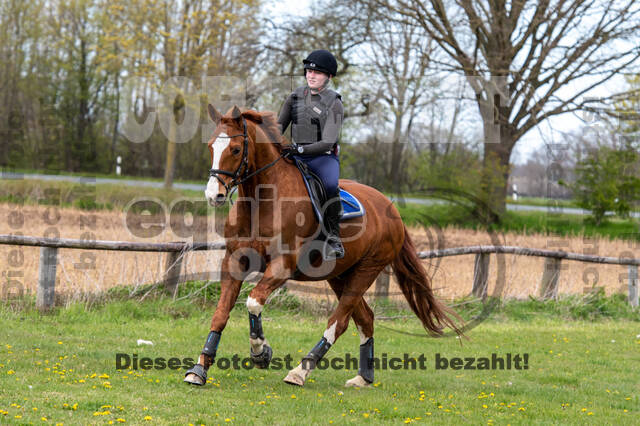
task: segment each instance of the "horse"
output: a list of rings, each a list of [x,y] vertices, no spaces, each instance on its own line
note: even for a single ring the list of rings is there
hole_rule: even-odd
[[[462,336],[458,315],[435,297],[428,277],[417,255],[416,250],[398,211],[390,200],[376,189],[350,180],[340,179],[339,185],[359,199],[365,209],[365,215],[343,221],[340,227],[340,235],[345,248],[345,256],[339,260],[323,261],[317,248],[318,225],[299,168],[283,155],[282,148],[289,142],[282,134],[273,113],[239,109],[236,105],[224,115],[208,104],[208,113],[216,127],[208,144],[212,165],[205,195],[211,207],[219,207],[231,200],[232,191],[238,190],[238,198],[229,211],[224,228],[226,247],[221,269],[221,292],[205,344],[196,364],[186,372],[184,382],[203,386],[207,381],[207,372],[215,360],[217,348],[244,279],[251,273],[258,271],[264,273],[248,296],[246,304],[250,322],[249,338],[251,359],[257,368],[268,368],[274,352],[265,337],[261,319],[261,313],[269,296],[289,279],[304,281],[327,280],[338,300],[337,308],[330,316],[321,339],[302,360],[283,380],[288,384],[303,386],[315,366],[347,328],[351,317],[360,335],[360,358],[358,374],[346,382],[345,386],[366,387],[374,381],[373,356],[374,314],[363,295],[387,265],[391,265],[399,286],[409,305],[429,334],[439,337],[447,326]]]

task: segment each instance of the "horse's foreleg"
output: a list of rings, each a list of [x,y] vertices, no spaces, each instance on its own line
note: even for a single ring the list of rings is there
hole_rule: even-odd
[[[211,322],[210,331],[202,351],[198,359],[198,363],[186,372],[184,381],[191,384],[200,385],[205,385],[207,378],[207,372],[209,368],[214,362],[218,344],[220,340],[221,334],[229,318],[229,314],[237,299],[242,284],[242,280],[233,279],[229,276],[223,277],[221,284],[221,295]]]
[[[283,258],[275,260],[268,265],[262,278],[251,292],[247,300],[247,308],[249,312],[250,338],[250,356],[256,367],[261,368],[267,368],[271,360],[273,352],[266,339],[263,330],[261,313],[268,297],[271,293],[282,285],[290,275],[283,266]]]

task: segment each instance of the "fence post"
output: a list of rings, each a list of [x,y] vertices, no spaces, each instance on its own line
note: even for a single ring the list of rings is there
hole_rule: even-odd
[[[556,299],[558,288],[558,280],[560,273],[560,269],[561,259],[557,258],[551,258],[547,257],[545,261],[542,279],[540,289],[540,297],[543,299]]]
[[[184,253],[183,251],[174,251],[167,253],[165,264],[165,274],[164,283],[165,291],[170,294],[175,295],[177,288],[178,281],[180,276],[182,261]]]
[[[375,291],[375,298],[379,300],[388,298],[389,291],[390,277],[390,272],[389,265],[383,269],[379,275],[376,280]]]
[[[634,307],[639,307],[638,280],[638,265],[629,265],[628,268],[629,274],[628,272],[629,282],[628,286],[629,294],[628,299],[631,306]]]
[[[39,276],[36,297],[36,308],[42,311],[48,310],[50,308],[54,305],[55,297],[55,287],[57,260],[57,248],[47,247],[40,247],[39,272]]]
[[[475,255],[474,268],[474,275],[473,280],[472,295],[483,300],[487,298],[489,272],[490,254],[488,253],[479,253]]]

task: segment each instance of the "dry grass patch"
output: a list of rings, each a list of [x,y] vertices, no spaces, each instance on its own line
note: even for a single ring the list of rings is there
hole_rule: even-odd
[[[154,242],[183,241],[168,225],[158,237],[140,238],[128,231],[123,212],[92,211],[46,206],[21,206],[0,203],[0,233],[40,236],[58,236],[64,238],[86,238],[89,231],[94,239]],[[152,283],[162,279],[165,254],[60,249],[56,287],[57,291],[69,294],[103,291],[115,286]],[[449,227],[441,230],[417,228],[410,228],[410,232],[419,250],[487,244],[497,244],[567,251],[604,256],[640,257],[638,243],[603,238],[565,237],[508,233],[491,235],[486,232]],[[522,298],[537,294],[544,263],[543,258],[507,255],[491,255],[489,294],[495,294],[499,264],[505,278],[501,296],[508,298]],[[603,286],[607,295],[626,291],[627,267],[592,264],[565,260],[559,281],[559,294],[582,294],[586,287]],[[470,293],[473,274],[474,255],[468,255],[423,261],[439,296],[447,301]],[[10,246],[0,246],[0,271],[18,271],[27,292],[35,292],[38,273],[38,248]],[[222,257],[223,251],[187,253],[182,274],[194,274],[218,270]],[[332,301],[334,297],[325,282],[307,284],[313,291],[298,291],[293,293],[311,295]],[[206,225],[196,231],[200,240],[218,241],[222,239],[215,231],[211,217]],[[9,254],[16,249],[23,253],[24,261],[20,267],[14,267],[9,264]],[[403,298],[392,278],[390,291],[399,299]],[[15,215],[22,215],[23,224],[16,227]],[[83,262],[91,267],[83,268]]]

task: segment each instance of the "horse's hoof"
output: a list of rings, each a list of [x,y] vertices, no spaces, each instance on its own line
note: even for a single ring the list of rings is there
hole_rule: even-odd
[[[192,373],[185,375],[184,382],[195,385],[202,386],[205,384],[200,377]]]
[[[271,347],[265,344],[263,348],[262,354],[256,355],[251,352],[250,351],[251,359],[256,367],[260,369],[266,369],[269,365],[272,358],[273,352]]]
[[[353,378],[349,380],[346,381],[345,386],[346,387],[353,387],[364,388],[369,387],[372,385],[366,381],[362,376],[358,375]]]
[[[296,368],[292,369],[285,378],[284,381],[289,384],[300,386],[303,386],[306,380],[306,377],[310,374],[310,370],[306,370],[302,368],[302,364],[299,364]]]
[[[195,385],[201,386],[205,385],[207,379],[207,375],[206,371],[203,366],[199,364],[195,364],[192,368],[187,371],[185,375],[184,382]]]
[[[305,381],[304,378],[292,370],[288,373],[289,374],[285,377],[284,382],[292,385],[300,386],[304,386]]]

